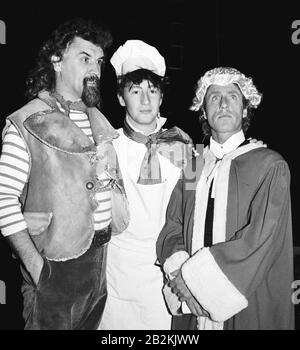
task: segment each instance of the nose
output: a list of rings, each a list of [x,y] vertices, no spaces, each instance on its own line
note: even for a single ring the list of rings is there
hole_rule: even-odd
[[[226,108],[228,105],[228,101],[226,96],[221,96],[220,101],[220,108]]]
[[[141,96],[141,103],[144,105],[146,105],[150,103],[150,101],[149,96],[147,92],[143,92]]]
[[[92,63],[91,62],[90,70],[90,74],[93,75],[97,76],[100,80],[101,73],[101,69],[100,65],[96,62]]]

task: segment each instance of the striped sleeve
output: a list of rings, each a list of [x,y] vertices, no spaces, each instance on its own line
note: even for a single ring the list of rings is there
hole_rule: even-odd
[[[21,210],[19,198],[23,190],[28,177],[29,167],[29,156],[24,141],[20,136],[14,125],[10,125],[4,137],[3,142],[2,153],[0,159],[0,227],[3,236],[8,236],[27,228],[27,226]]]

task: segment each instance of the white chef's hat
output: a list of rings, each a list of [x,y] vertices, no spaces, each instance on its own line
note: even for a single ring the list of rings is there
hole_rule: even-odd
[[[160,76],[164,76],[166,68],[164,59],[159,52],[155,47],[151,46],[140,40],[127,40],[123,46],[121,45],[112,56],[110,61],[114,68],[117,76],[123,75],[132,71],[140,69],[147,69]]]

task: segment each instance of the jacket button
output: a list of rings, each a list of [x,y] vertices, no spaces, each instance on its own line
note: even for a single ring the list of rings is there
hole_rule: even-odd
[[[92,182],[88,182],[86,183],[86,187],[88,190],[92,190],[94,187],[94,183]]]

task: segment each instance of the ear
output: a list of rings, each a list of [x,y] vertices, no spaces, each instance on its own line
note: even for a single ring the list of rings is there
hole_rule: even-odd
[[[56,72],[60,72],[61,70],[61,60],[58,56],[52,55],[51,60],[51,61],[53,65],[53,67]]]
[[[247,110],[246,107],[243,111],[243,115],[242,116],[243,118],[247,117]]]
[[[120,105],[123,107],[127,106],[126,105],[124,98],[120,95],[119,94],[117,95]]]
[[[163,95],[162,93],[160,100],[159,106],[161,106],[163,99]]]

